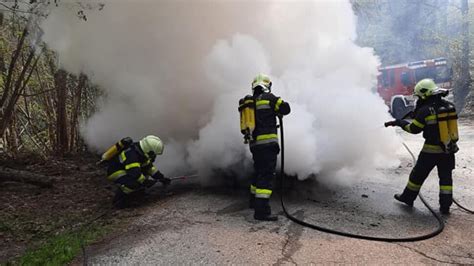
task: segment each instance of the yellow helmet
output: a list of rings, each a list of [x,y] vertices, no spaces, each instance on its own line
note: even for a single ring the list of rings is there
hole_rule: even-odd
[[[153,155],[160,155],[163,153],[164,147],[163,143],[162,143],[161,139],[156,136],[152,135],[149,135],[142,139],[139,143],[140,147],[144,153],[148,156]],[[154,154],[149,154],[152,152]]]
[[[270,79],[267,75],[263,74],[258,74],[254,79],[252,83],[252,91],[254,92],[257,87],[261,87],[263,92],[270,92],[271,90],[272,83]]]
[[[425,99],[433,94],[438,88],[435,82],[431,79],[423,79],[417,83],[414,89],[414,94],[422,99]]]

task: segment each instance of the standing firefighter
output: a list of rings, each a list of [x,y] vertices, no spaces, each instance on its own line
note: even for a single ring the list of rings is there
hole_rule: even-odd
[[[252,82],[252,87],[253,95],[248,95],[239,101],[239,111],[241,115],[241,131],[244,135],[244,142],[249,144],[253,156],[255,175],[251,180],[250,191],[250,207],[254,209],[254,219],[266,221],[276,221],[277,217],[271,215],[271,209],[269,204],[269,200],[272,193],[272,184],[275,174],[275,170],[277,162],[277,156],[280,150],[278,142],[276,116],[286,115],[290,113],[290,105],[271,93],[271,89],[272,83],[269,77],[263,74],[259,74]]]
[[[153,165],[156,155],[162,155],[164,147],[162,141],[156,136],[150,135],[137,142],[133,142],[131,138],[124,138],[108,150],[103,156],[102,160],[108,162],[107,175],[107,179],[114,182],[118,187],[113,203],[118,208],[126,207],[129,203],[131,197],[144,191],[144,189],[153,186],[158,180],[165,185],[170,184],[170,179],[164,177],[162,173]]]
[[[402,194],[396,194],[394,198],[412,207],[423,183],[433,168],[436,166],[438,171],[440,192],[439,195],[440,211],[444,214],[448,214],[452,201],[452,194],[453,190],[452,181],[452,171],[455,167],[455,158],[454,154],[458,151],[457,143],[458,139],[457,118],[456,111],[452,103],[442,99],[442,96],[447,95],[447,91],[438,88],[433,80],[429,79],[423,79],[415,85],[414,93],[418,98],[414,114],[414,118],[411,122],[404,120],[396,120],[385,123],[385,126],[399,126],[404,130],[410,133],[415,134],[422,132],[425,142],[414,167],[409,177],[408,183]]]

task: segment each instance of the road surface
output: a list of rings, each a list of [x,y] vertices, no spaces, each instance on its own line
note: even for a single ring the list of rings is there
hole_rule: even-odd
[[[462,211],[453,205],[450,216],[444,216],[446,228],[440,235],[425,241],[409,243],[388,243],[359,240],[315,231],[296,224],[284,217],[277,195],[273,195],[272,206],[274,211],[281,214],[277,223],[257,222],[252,218],[253,212],[247,208],[247,199],[245,191],[226,188],[198,188],[194,186],[175,186],[176,194],[166,197],[158,197],[156,201],[134,211],[140,215],[126,228],[103,243],[87,248],[88,264],[104,265],[256,264],[333,264],[337,263],[374,264],[396,263],[409,264],[474,264],[474,216]],[[401,165],[390,169],[378,169],[373,176],[362,177],[351,186],[339,186],[323,187],[313,180],[297,184],[287,196],[286,202],[290,212],[300,219],[335,229],[374,236],[401,237],[420,235],[434,230],[438,224],[418,198],[413,209],[393,201],[393,194],[402,191],[412,166],[412,159],[402,146],[397,152],[401,159]],[[455,198],[470,208],[474,210],[474,163],[474,127],[472,121],[460,121],[461,139],[459,145],[461,150],[457,155],[457,167],[454,172]],[[436,171],[433,171],[423,187],[422,192],[433,207],[438,211],[438,189]],[[421,136],[401,133],[406,143],[417,155],[423,142]]]

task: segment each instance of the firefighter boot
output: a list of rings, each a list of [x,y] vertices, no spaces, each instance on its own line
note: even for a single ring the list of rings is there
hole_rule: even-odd
[[[255,198],[255,206],[254,219],[262,221],[277,221],[279,217],[272,215],[271,214],[271,208],[269,204],[269,199]]]
[[[396,194],[395,193],[394,198],[397,200],[411,207],[413,207],[413,201],[408,200],[403,194]]]
[[[405,188],[402,194],[395,194],[394,197],[397,200],[411,207],[413,207],[413,203],[417,196],[418,196],[418,192],[416,192],[407,188]]]
[[[407,189],[405,189],[405,191],[401,194],[395,194],[394,197],[397,200],[411,207],[413,207],[413,203],[415,198],[416,198],[416,194],[414,198],[413,196],[409,194],[409,191],[407,195]]]
[[[129,203],[128,196],[128,195],[124,193],[121,189],[117,189],[112,203],[115,208],[119,209],[123,209],[127,207]]]
[[[450,212],[450,207],[452,204],[452,194],[440,194],[439,196],[440,212],[445,215],[448,215]]]
[[[450,213],[450,207],[448,206],[441,206],[440,208],[440,212],[445,215],[449,215]]]

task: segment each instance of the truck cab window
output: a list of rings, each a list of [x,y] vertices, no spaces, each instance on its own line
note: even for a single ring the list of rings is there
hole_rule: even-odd
[[[382,84],[385,89],[387,89],[388,88],[390,84],[390,80],[388,75],[388,71],[387,70],[383,70],[385,71],[382,71]]]
[[[408,86],[411,85],[411,80],[410,76],[408,72],[402,72],[400,76],[400,79],[402,83],[404,86]]]

